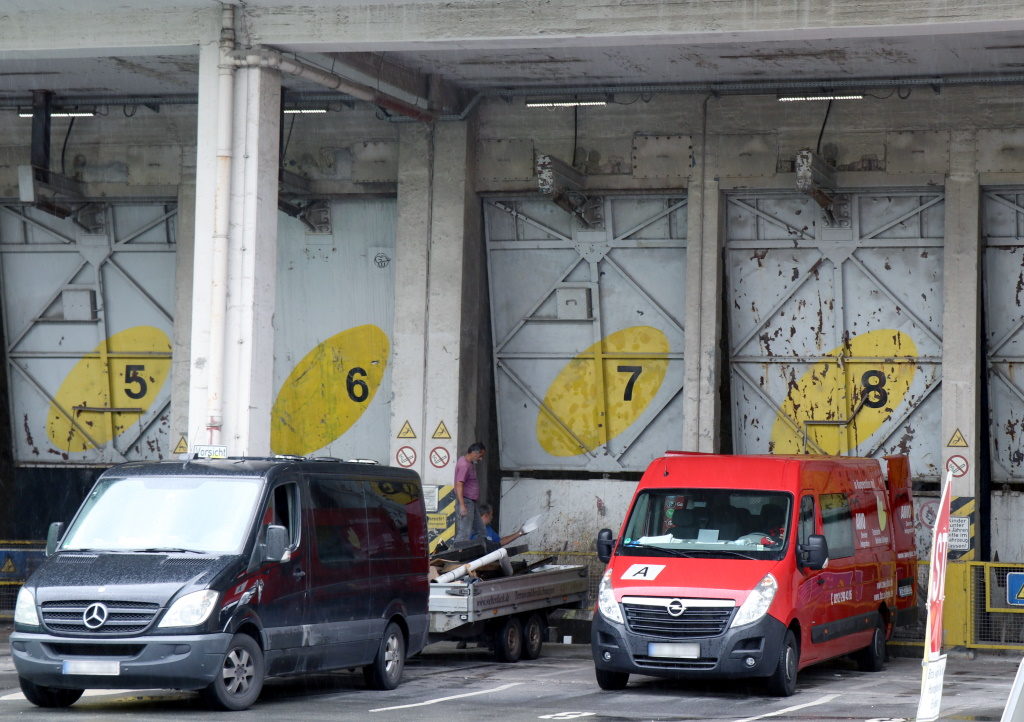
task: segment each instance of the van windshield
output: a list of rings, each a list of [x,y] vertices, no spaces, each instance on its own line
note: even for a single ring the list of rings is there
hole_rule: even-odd
[[[60,546],[60,550],[129,551],[174,551],[210,554],[241,554],[248,526],[261,491],[261,479],[230,477],[146,477],[104,478],[93,489]]]
[[[752,490],[686,488],[648,490],[640,494],[629,518],[619,549],[620,554],[636,556],[690,556],[702,558],[781,560],[788,545],[792,498],[789,493]]]

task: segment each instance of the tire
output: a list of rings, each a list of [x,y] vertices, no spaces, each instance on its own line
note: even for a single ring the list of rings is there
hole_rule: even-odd
[[[84,689],[69,689],[49,687],[35,684],[24,678],[19,676],[19,682],[22,692],[27,700],[38,707],[47,708],[60,708],[69,707],[82,696]]]
[[[522,643],[522,659],[531,660],[537,659],[540,655],[544,639],[544,621],[540,614],[531,614],[527,618],[522,631],[523,640]]]
[[[505,619],[504,623],[500,625],[494,639],[494,653],[499,661],[511,663],[517,662],[522,657],[523,643],[523,634],[521,622],[517,617],[512,616]]]
[[[772,675],[767,678],[767,691],[774,696],[785,697],[793,695],[796,689],[797,674],[799,666],[799,648],[792,630],[787,630],[776,667]]]
[[[370,664],[363,667],[363,674],[368,688],[379,690],[393,690],[399,685],[403,672],[406,653],[406,642],[402,631],[398,624],[391,622],[387,625],[384,634],[380,641],[374,661]]]
[[[604,690],[615,691],[623,689],[628,685],[629,673],[600,669],[602,668],[595,668],[595,676],[599,687]]]
[[[239,633],[234,635],[222,661],[220,669],[214,681],[201,691],[201,695],[210,706],[216,709],[234,711],[247,709],[254,704],[262,691],[265,675],[265,664],[262,650],[255,640],[247,634]]]
[[[853,655],[859,670],[867,672],[878,672],[884,670],[886,655],[886,642],[885,631],[882,620],[879,620],[874,629],[871,642],[868,646]]]

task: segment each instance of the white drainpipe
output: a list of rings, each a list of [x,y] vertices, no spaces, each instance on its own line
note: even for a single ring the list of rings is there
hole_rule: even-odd
[[[235,55],[235,63],[240,66],[273,68],[284,74],[300,77],[328,88],[340,91],[352,97],[417,120],[428,122],[436,121],[436,114],[430,111],[381,92],[374,88],[350,80],[329,71],[283,56],[280,52],[266,48],[254,48]]]
[[[222,7],[218,96],[216,184],[214,194],[214,223],[211,254],[212,279],[210,319],[210,346],[208,356],[207,427],[210,444],[222,444],[225,338],[227,305],[228,259],[233,151],[234,81],[235,65],[230,56],[235,46],[234,23],[234,7],[226,4]]]

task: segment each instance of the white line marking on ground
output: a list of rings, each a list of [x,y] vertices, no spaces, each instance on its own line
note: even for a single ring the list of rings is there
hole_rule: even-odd
[[[502,691],[509,688],[516,686],[523,683],[516,682],[503,685],[496,688],[450,696],[409,704],[389,707],[372,709],[368,712],[376,712],[397,710],[430,705],[457,699]]]
[[[761,715],[736,720],[735,722],[749,722],[777,716],[805,708],[827,703],[840,696],[839,694],[829,694],[817,700],[799,705],[793,706]]]
[[[82,696],[83,698],[103,696],[131,694],[134,696],[144,695],[147,691],[151,696],[154,692],[150,690],[129,690],[91,689],[85,691]],[[25,700],[23,693],[17,692],[8,695],[0,696],[0,701],[17,700]]]

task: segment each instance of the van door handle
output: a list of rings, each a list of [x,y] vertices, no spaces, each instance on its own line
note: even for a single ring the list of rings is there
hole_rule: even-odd
[[[825,582],[825,580],[821,577],[817,577],[816,581],[819,586],[823,586]]]
[[[302,579],[306,574],[300,567],[296,566],[293,571],[293,577],[297,580]]]

